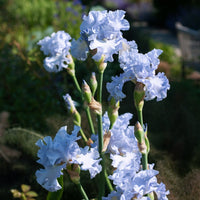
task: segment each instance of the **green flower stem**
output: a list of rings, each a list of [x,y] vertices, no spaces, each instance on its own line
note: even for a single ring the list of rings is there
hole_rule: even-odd
[[[102,152],[103,146],[103,135],[102,118],[102,114],[98,114],[97,116],[98,126],[98,130],[99,148],[99,152],[100,156],[102,159],[101,163],[102,167],[102,170],[100,174],[99,192],[99,196],[98,199],[101,200],[104,195],[105,189],[105,182],[106,182],[110,191],[113,191],[113,188],[111,183],[109,179],[106,171],[105,164],[104,153]],[[97,93],[97,101],[102,104],[102,92],[103,78],[103,74],[104,70],[99,70],[98,84]]]
[[[100,114],[97,115],[98,125],[98,132],[99,146],[99,153],[101,154],[103,147],[103,134],[102,119],[102,115]]]
[[[142,163],[142,166],[143,170],[147,170],[148,168],[148,152],[144,153],[142,153],[142,161],[141,159]],[[138,119],[142,127],[143,127],[143,120],[142,107],[141,109],[137,109],[138,117]],[[147,194],[147,196],[152,200],[154,200],[154,194],[152,193]]]
[[[26,194],[22,194],[21,199],[23,200],[27,200],[26,196],[24,195]]]
[[[82,91],[77,80],[76,76],[74,75],[72,75],[73,80],[77,89],[82,96]]]
[[[102,154],[103,144],[103,134],[102,119],[102,114],[97,114],[98,126],[98,135],[99,139],[98,137],[99,141],[99,153]],[[97,101],[100,103],[102,103],[102,92],[103,76],[103,72],[100,72],[99,75],[99,79],[97,91]]]
[[[142,156],[142,166],[143,170],[144,170],[148,169],[148,153],[143,153]],[[138,119],[142,127],[143,127],[143,118],[142,109],[139,109],[137,110],[138,114]]]
[[[144,153],[146,154],[142,154],[142,164],[143,170],[149,169],[148,168],[148,153]]]
[[[137,110],[138,115],[138,119],[143,129],[143,117],[142,110]]]
[[[85,143],[87,143],[88,140],[83,131],[81,127],[80,132],[80,133]]]
[[[81,184],[79,183],[80,184],[76,184],[81,194],[84,199],[85,200],[89,200],[88,196],[87,195]]]
[[[100,174],[99,181],[99,195],[98,200],[101,200],[104,195],[105,185],[105,168],[104,153],[102,152],[103,146],[103,136],[102,119],[102,115],[100,114],[97,115],[98,127],[98,138],[99,144],[98,148],[100,156],[102,160],[101,161],[102,170]]]
[[[89,107],[87,106],[85,109],[87,118],[88,120],[89,125],[91,133],[92,134],[96,133],[95,132],[94,127],[91,116]],[[82,91],[77,80],[76,76],[74,75],[72,75],[73,80],[77,89],[79,91],[81,98],[82,96]]]
[[[100,103],[102,103],[102,92],[103,78],[103,71],[101,71],[100,70],[99,75],[98,79],[99,77],[98,81],[97,96],[97,101]]]
[[[98,114],[97,116],[98,126],[98,132],[99,150],[100,157],[102,158],[101,162],[102,168],[102,170],[100,174],[99,191],[99,195],[98,199],[101,200],[104,195],[105,185],[105,168],[104,153],[102,152],[103,146],[103,135],[102,118],[102,114]],[[103,71],[100,71],[99,69],[98,89],[97,87],[97,101],[100,103],[102,103],[102,93],[103,75]]]
[[[105,172],[106,183],[110,192],[112,192],[114,190],[112,185],[109,179],[108,180],[108,175],[106,169]]]
[[[85,109],[87,118],[88,120],[89,125],[91,134],[95,134],[95,132],[94,128],[93,123],[90,112],[90,108],[87,106]]]

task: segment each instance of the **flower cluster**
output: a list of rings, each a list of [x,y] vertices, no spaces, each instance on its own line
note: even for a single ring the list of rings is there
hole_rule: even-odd
[[[99,163],[101,159],[99,158],[99,154],[96,148],[90,149],[88,148],[90,147],[80,148],[76,141],[81,138],[76,136],[81,128],[74,125],[74,129],[71,135],[67,133],[67,127],[65,126],[58,131],[54,139],[52,139],[49,135],[42,140],[38,140],[36,144],[40,148],[38,151],[38,155],[39,159],[37,162],[44,166],[44,169],[36,170],[36,175],[38,183],[42,185],[46,190],[53,192],[62,189],[57,179],[63,174],[62,170],[65,169],[68,164],[79,164],[82,170],[89,170],[91,178],[95,177],[97,173],[100,172],[102,167]]]
[[[157,48],[145,54],[139,53],[137,45],[135,41],[128,41],[123,38],[122,31],[128,30],[130,26],[127,20],[124,17],[126,12],[122,10],[112,11],[108,11],[91,11],[88,15],[83,17],[83,21],[80,27],[80,39],[71,41],[71,36],[63,31],[52,33],[51,37],[46,37],[38,42],[43,52],[47,56],[44,61],[44,66],[47,71],[52,72],[56,72],[60,71],[64,68],[68,69],[67,71],[73,78],[74,83],[84,105],[91,134],[88,139],[81,128],[81,119],[80,115],[76,109],[76,105],[69,94],[63,96],[68,108],[74,119],[74,130],[71,135],[67,133],[66,126],[60,129],[53,140],[49,135],[35,144],[39,147],[38,156],[39,158],[38,163],[44,166],[44,169],[37,170],[36,175],[38,183],[51,192],[61,189],[57,179],[63,174],[63,170],[67,169],[69,174],[72,172],[66,167],[79,165],[81,170],[88,170],[92,179],[100,172],[99,192],[99,196],[105,200],[110,200],[114,199],[125,200],[137,199],[144,200],[152,200],[151,196],[154,192],[159,200],[166,200],[169,193],[165,188],[163,183],[158,184],[156,176],[159,172],[153,169],[153,165],[148,165],[149,142],[147,136],[147,131],[143,124],[142,109],[144,100],[151,100],[155,98],[159,101],[165,98],[170,87],[167,77],[162,73],[156,73],[160,61],[158,57],[163,52]],[[138,112],[139,123],[141,130],[136,130],[134,136],[134,127],[129,124],[132,114],[128,113],[118,116],[119,102],[126,96],[122,91],[124,83],[128,81],[133,81],[136,85],[134,96],[135,105]],[[119,76],[112,77],[112,81],[106,85],[111,98],[111,102],[107,115],[107,111],[102,118],[102,109],[101,98],[103,74],[107,61],[112,62],[114,53],[118,55],[118,59],[120,66],[123,71]],[[91,54],[97,65],[99,80],[98,85],[94,73],[91,82],[91,88],[84,80],[82,90],[76,78],[75,69],[73,57],[82,61],[86,60],[89,53]],[[109,153],[112,161],[113,173],[107,177],[104,164],[104,153]],[[109,184],[110,179],[116,187],[107,197],[103,197],[104,185],[104,177]],[[92,111],[97,115],[97,130],[95,130],[92,119],[89,112]],[[82,138],[87,146],[83,148],[79,147],[77,141],[81,138],[76,135],[80,132]],[[81,189],[86,200],[85,192]],[[98,102],[95,99],[95,92],[97,97]],[[144,163],[144,155],[146,159]]]
[[[120,200],[137,199],[144,199],[149,200],[151,199],[143,196],[152,192],[155,192],[159,200],[167,200],[168,190],[167,192],[163,183],[158,184],[156,176],[158,173],[158,171],[152,169],[154,165],[150,165],[150,169],[146,170],[141,170],[141,154],[138,148],[137,141],[134,135],[134,127],[129,125],[129,121],[132,117],[133,114],[127,113],[118,117],[111,131],[111,135],[110,142],[107,149],[107,152],[110,153],[110,157],[112,161],[112,165],[115,169],[112,175],[109,176],[109,180],[110,178],[116,186],[116,191],[111,192],[108,196],[103,198],[105,200],[111,200],[115,198]],[[103,118],[103,124],[104,130],[108,129],[110,122],[106,112]]]
[[[120,76],[112,77],[112,82],[107,84],[107,89],[111,97],[115,97],[116,101],[121,101],[125,96],[122,91],[124,83],[128,81],[139,82],[144,84],[145,94],[145,100],[151,100],[155,98],[159,101],[165,98],[170,87],[169,82],[164,73],[160,73],[156,74],[156,69],[158,68],[159,62],[158,56],[163,52],[159,49],[155,49],[145,54],[139,53],[135,41],[128,41],[123,38],[121,30],[128,30],[130,26],[127,20],[124,19],[125,11],[119,10],[115,11],[91,11],[88,15],[83,17],[83,21],[80,27],[81,33],[80,38],[76,41],[68,42],[71,38],[69,34],[59,30],[57,33],[52,33],[51,37],[46,37],[38,42],[45,55],[50,55],[44,59],[44,66],[47,71],[52,72],[57,72],[67,67],[72,62],[71,55],[79,60],[85,60],[89,51],[91,51],[94,60],[99,61],[104,56],[104,62],[113,61],[113,54],[119,54],[118,58],[120,65],[124,72]],[[71,48],[71,54],[69,51]]]

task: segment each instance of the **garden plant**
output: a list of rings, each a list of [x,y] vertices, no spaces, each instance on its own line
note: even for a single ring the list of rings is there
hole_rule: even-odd
[[[88,121],[89,133],[85,133],[82,127],[82,123],[81,116],[77,108],[78,104],[70,94],[63,94],[63,98],[74,120],[74,128],[71,134],[65,125],[59,129],[54,138],[47,136],[42,139],[38,140],[36,144],[39,148],[38,153],[39,160],[37,162],[44,167],[36,171],[36,178],[38,183],[48,191],[47,199],[52,199],[57,200],[62,198],[63,190],[63,174],[67,173],[73,183],[76,184],[83,198],[87,200],[93,198],[108,200],[114,199],[127,200],[135,199],[146,200],[151,200],[155,199],[166,200],[169,193],[162,182],[158,183],[156,176],[159,172],[154,169],[154,164],[148,163],[148,156],[150,149],[150,145],[148,137],[148,126],[143,121],[143,110],[144,102],[155,99],[160,101],[167,97],[167,92],[170,88],[169,81],[163,72],[156,73],[159,63],[159,56],[163,51],[159,49],[154,49],[144,55],[138,51],[138,47],[135,41],[127,41],[123,36],[122,31],[127,31],[130,27],[129,23],[125,18],[125,11],[121,10],[111,11],[104,10],[102,11],[91,11],[86,15],[83,16],[83,21],[80,27],[80,38],[76,40],[71,38],[69,34],[63,31],[55,32],[39,41],[38,44],[45,55],[44,64],[44,68],[49,72],[58,72],[67,73],[72,79],[74,83],[74,90],[76,90],[87,117]],[[103,107],[102,97],[104,72],[108,62],[113,62],[115,58],[118,62],[122,72],[119,76],[112,77],[112,81],[105,84],[109,95],[108,102],[108,106]],[[135,84],[133,95],[135,100],[129,104],[134,104],[137,112],[134,116],[130,113],[118,114],[120,107],[120,103],[127,96],[122,92],[124,84],[129,81]],[[92,58],[94,66],[89,83],[84,80],[77,80],[76,72],[75,59],[81,62],[86,62],[88,58]],[[95,180],[98,188],[98,192],[95,197],[90,197],[84,189],[81,183],[81,170],[85,171],[89,171],[90,178]],[[137,122],[134,127],[130,123],[131,117],[138,118]]]

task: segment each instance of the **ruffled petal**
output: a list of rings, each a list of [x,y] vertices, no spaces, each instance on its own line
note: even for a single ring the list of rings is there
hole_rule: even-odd
[[[63,173],[61,171],[66,165],[66,164],[64,165],[56,166],[56,167],[54,166],[43,169],[38,170],[36,171],[36,175],[37,181],[42,187],[51,192],[54,192],[61,189],[61,187],[59,183],[58,182],[57,178],[59,178]]]

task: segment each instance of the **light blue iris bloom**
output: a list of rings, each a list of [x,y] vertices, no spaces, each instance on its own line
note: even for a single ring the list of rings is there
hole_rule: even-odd
[[[111,132],[111,136],[109,144],[107,148],[107,152],[108,152],[115,155],[115,154],[119,155],[123,154],[124,156],[126,153],[133,152],[136,154],[137,154],[138,160],[139,163],[141,161],[139,161],[141,157],[137,144],[137,141],[134,135],[134,128],[133,126],[129,126],[130,120],[131,119],[133,115],[130,113],[126,113],[124,114],[119,116],[115,122],[112,129],[110,130]],[[105,113],[103,117],[103,128],[104,132],[109,129],[110,122],[107,113]],[[119,139],[120,137],[120,141]]]
[[[151,169],[146,170],[142,170],[136,173],[132,173],[131,169],[127,170],[129,169],[124,168],[124,170],[118,170],[117,168],[117,173],[114,171],[113,175],[109,177],[117,187],[121,194],[120,198],[117,199],[131,200],[132,198],[140,200],[148,197],[143,197],[147,194],[154,192],[156,193],[158,200],[168,200],[167,196],[169,193],[169,191],[166,191],[165,185],[162,183],[158,184],[156,176],[158,173],[158,171]]]
[[[54,139],[49,136],[46,137],[42,140],[38,140],[36,144],[39,148],[37,156],[38,154],[39,159],[37,162],[44,166],[44,169],[36,170],[36,175],[38,183],[42,185],[46,190],[53,192],[61,189],[61,187],[56,179],[62,175],[62,170],[66,168],[66,165],[72,163],[79,164],[82,170],[89,170],[92,179],[96,174],[100,172],[102,168],[99,163],[101,159],[99,158],[99,154],[97,148],[91,149],[87,147],[81,149],[77,143],[77,140],[81,138],[77,136],[80,129],[81,128],[75,125],[71,135],[67,133],[67,127],[65,126],[58,131]]]
[[[149,79],[138,79],[138,82],[140,82],[144,84],[145,86],[145,100],[151,100],[155,98],[158,100],[156,101],[161,101],[163,99],[167,97],[167,90],[171,89],[170,88],[169,82],[167,78],[163,72],[161,73],[159,72],[158,74],[148,78]]]
[[[127,96],[122,92],[124,91],[122,91],[124,84],[128,81],[130,81],[134,79],[135,77],[134,73],[130,70],[131,71],[127,71],[123,73],[118,76],[112,77],[112,81],[111,82],[107,82],[106,87],[109,93],[110,93],[110,97],[108,98],[115,97],[113,98],[117,101],[115,102],[119,101],[123,101],[121,100]]]
[[[107,197],[104,197],[101,199],[106,200],[120,200],[121,194],[122,196],[122,190],[121,192],[120,188],[116,187],[116,192],[115,190],[110,193]]]
[[[107,148],[107,152],[110,153],[110,157],[112,161],[112,166],[116,169],[111,177],[110,175],[109,178],[113,180],[114,185],[116,180],[115,177],[119,179],[123,180],[124,176],[124,175],[131,174],[132,177],[140,168],[141,160],[141,154],[138,148],[137,141],[134,135],[134,128],[133,126],[129,126],[129,122],[132,117],[132,114],[128,113],[119,116],[116,121],[111,130],[111,136],[109,144]],[[103,127],[105,130],[109,128],[109,119],[107,113],[103,115]],[[120,185],[115,184],[118,186]]]
[[[112,161],[112,165],[115,170],[114,170],[113,174],[108,177],[111,179],[116,187],[117,192],[112,192],[108,197],[104,197],[104,200],[114,199],[125,200],[131,200],[132,198],[146,200],[150,200],[150,197],[143,197],[147,194],[153,191],[156,193],[159,200],[167,200],[168,190],[167,192],[163,183],[158,184],[156,176],[159,172],[153,169],[153,164],[149,166],[149,170],[141,170],[141,154],[138,148],[137,141],[134,135],[134,127],[129,125],[129,122],[133,115],[129,113],[124,114],[119,116],[116,121],[111,130],[111,136],[109,144],[106,152],[110,153],[110,158]],[[104,132],[109,129],[110,121],[106,112],[103,117],[103,128]]]
[[[121,76],[112,77],[112,82],[106,84],[107,89],[111,97],[114,97],[116,101],[120,101],[127,96],[122,92],[124,83],[131,80],[135,83],[139,82],[144,84],[145,94],[145,100],[151,100],[155,98],[159,101],[167,97],[167,92],[170,88],[169,82],[167,78],[164,73],[160,73],[156,74],[156,70],[160,62],[158,58],[162,51],[158,49],[154,49],[146,54],[138,53],[136,48],[137,48],[133,41],[131,43],[124,40],[122,48],[119,55],[120,66],[123,70],[125,72],[119,75]]]
[[[121,46],[119,51],[119,55],[118,59],[121,64],[122,67],[124,65],[122,64],[130,63],[131,63],[131,62],[133,55],[136,55],[134,54],[138,53],[138,47],[135,41],[128,41],[125,39],[123,39],[121,43]]]
[[[124,19],[125,11],[121,10],[113,11],[109,11],[103,10],[105,11],[90,11],[88,15],[83,17],[83,21],[80,27],[81,37],[77,41],[73,41],[72,46],[72,52],[71,50],[73,56],[80,60],[84,60],[87,58],[86,55],[88,52],[88,50],[95,50],[93,57],[94,60],[99,61],[104,54],[105,62],[109,61],[112,62],[113,60],[113,54],[117,54],[121,46],[122,39],[123,39],[121,30],[128,30],[130,26],[127,20]],[[76,47],[81,46],[81,49]]]
[[[99,157],[99,153],[97,147],[95,148],[91,148],[90,151],[88,146],[87,146],[83,149],[81,149],[81,155],[76,157],[76,162],[81,165],[81,170],[89,170],[90,174],[90,177],[93,178],[102,170],[102,166],[100,164],[101,159]]]
[[[62,170],[62,169],[66,167],[66,164],[62,164],[64,165],[52,166],[46,166],[45,169],[40,169],[36,171],[36,175],[37,181],[42,187],[51,192],[54,192],[61,189],[62,188],[59,183],[57,179],[58,178],[62,175],[63,175]]]
[[[50,38],[49,36],[48,36],[38,42],[37,44],[41,46],[41,51],[47,56],[44,61],[44,66],[47,71],[52,72],[56,72],[60,71],[64,68],[67,68],[69,63],[72,61],[68,58],[67,59],[67,55],[69,55],[69,51],[71,46],[71,44],[69,41],[71,38],[69,34],[64,32],[65,31],[59,31],[56,33],[52,33]]]
[[[87,59],[87,55],[89,51],[88,43],[82,38],[81,37],[77,40],[75,40],[73,39],[71,44],[72,44],[71,48],[71,52],[72,56],[78,59],[78,60],[82,60],[83,61]]]

